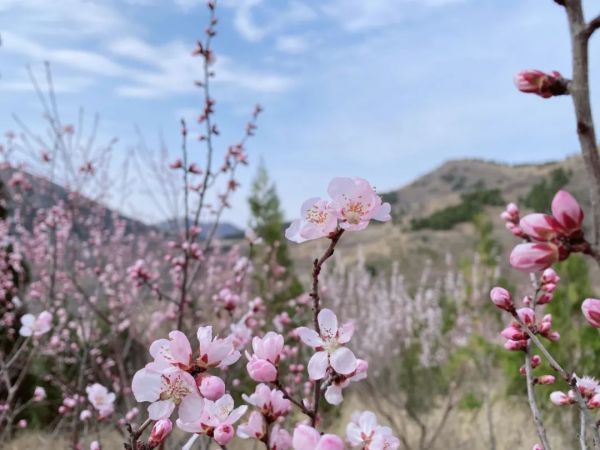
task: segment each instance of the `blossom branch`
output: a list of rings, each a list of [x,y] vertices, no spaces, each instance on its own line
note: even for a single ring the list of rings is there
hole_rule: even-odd
[[[531,343],[528,342],[526,351],[525,362],[527,392],[529,405],[532,413],[538,436],[543,446],[544,450],[551,450],[551,448],[547,436],[546,431],[541,414],[535,396],[535,383],[532,371],[531,352]]]
[[[514,307],[509,311],[515,320],[521,327],[540,351],[546,358],[552,368],[556,370],[567,383],[569,384],[573,391],[581,413],[584,414],[586,422],[593,432],[595,449],[600,450],[600,433],[597,424],[591,416],[584,400],[580,393],[576,377],[564,369],[549,352],[536,335],[523,321],[519,316],[515,308]]]

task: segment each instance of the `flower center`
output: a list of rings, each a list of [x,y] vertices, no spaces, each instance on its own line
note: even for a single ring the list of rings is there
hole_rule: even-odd
[[[184,397],[191,393],[191,391],[186,383],[185,384],[179,375],[172,378],[163,375],[163,388],[159,398],[162,400],[171,400],[173,403],[178,404],[181,402]]]
[[[306,220],[311,223],[320,224],[324,224],[327,219],[327,213],[324,211],[318,209],[317,207],[313,206],[306,213]]]
[[[356,225],[356,224],[360,223],[361,217],[365,214],[365,209],[363,204],[359,202],[349,202],[344,209],[343,212],[344,217],[348,223]]]

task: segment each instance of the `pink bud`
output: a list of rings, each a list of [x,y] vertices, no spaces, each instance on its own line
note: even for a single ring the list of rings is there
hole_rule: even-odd
[[[566,83],[559,72],[555,71],[548,74],[538,70],[525,70],[518,73],[515,77],[514,81],[517,88],[522,92],[535,94],[544,98],[549,98],[558,95],[563,95],[567,93],[567,88]]]
[[[538,355],[533,355],[531,359],[531,364],[533,369],[534,368],[538,367],[541,363],[541,357]]]
[[[501,287],[494,287],[490,292],[490,297],[493,302],[498,308],[509,311],[513,306],[511,294],[505,289]]]
[[[517,314],[523,323],[529,327],[535,324],[535,314],[533,310],[529,308],[521,308],[517,310]]]
[[[22,429],[27,428],[28,424],[27,420],[23,419],[22,419],[17,422],[17,428],[18,428]]]
[[[246,368],[249,374],[252,379],[258,382],[274,382],[277,378],[277,369],[273,364],[266,360],[260,359],[253,357],[247,364]]]
[[[543,335],[545,337],[552,342],[556,342],[559,341],[561,336],[559,332],[557,331],[552,331]]]
[[[556,378],[552,375],[543,375],[537,378],[537,383],[543,385],[547,385],[554,384],[556,380]]]
[[[559,224],[554,217],[546,214],[534,213],[526,216],[521,219],[519,225],[523,232],[535,240],[540,241],[548,241],[553,239],[562,231]]]
[[[539,444],[536,443],[532,448],[532,450],[544,450],[543,446]]]
[[[600,393],[598,393],[589,399],[587,404],[588,408],[593,409],[599,408],[600,406]]]
[[[525,350],[527,346],[527,340],[517,340],[519,341],[512,340],[508,340],[504,343],[504,347],[506,350],[513,351],[518,351]]]
[[[202,395],[206,398],[210,400],[215,401],[222,397],[225,392],[225,384],[223,380],[217,376],[213,376],[209,375],[201,378],[199,387]]]
[[[90,444],[90,450],[101,450],[101,446],[99,442],[97,441],[92,441]]]
[[[156,422],[153,427],[151,433],[150,437],[148,441],[148,447],[151,449],[156,447],[161,444],[172,431],[172,424],[171,420],[167,419],[161,419]]]
[[[510,258],[510,264],[517,269],[526,272],[536,272],[547,268],[559,259],[558,249],[554,244],[548,243],[524,243],[516,246],[511,253]]]
[[[526,335],[520,330],[519,329],[512,326],[510,326],[506,328],[500,333],[503,338],[514,341],[526,340]]]
[[[217,427],[214,431],[214,438],[217,443],[221,445],[226,445],[233,439],[234,435],[234,431],[233,426],[228,423],[223,423]]]
[[[582,311],[589,324],[596,328],[600,328],[600,300],[596,299],[586,299],[582,304]]]
[[[558,406],[568,405],[572,402],[569,396],[563,392],[559,391],[555,391],[550,394],[550,399],[552,403]]]
[[[575,198],[570,193],[560,190],[554,197],[551,207],[553,216],[556,220],[568,234],[572,234],[580,230],[583,222],[584,216],[583,210]]]
[[[548,283],[556,285],[560,281],[560,277],[557,274],[554,269],[550,268],[547,269],[543,271],[541,282],[545,284]]]

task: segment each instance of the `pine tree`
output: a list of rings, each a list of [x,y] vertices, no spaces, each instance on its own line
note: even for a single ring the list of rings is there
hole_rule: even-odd
[[[252,216],[250,222],[250,226],[263,240],[268,246],[278,246],[277,262],[281,265],[287,268],[291,267],[291,261],[289,257],[288,248],[284,238],[284,221],[279,199],[275,185],[270,179],[263,161],[260,162],[251,189],[251,194],[248,200]]]

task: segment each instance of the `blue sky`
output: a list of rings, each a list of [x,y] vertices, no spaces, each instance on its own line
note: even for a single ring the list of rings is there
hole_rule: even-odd
[[[513,74],[521,68],[556,69],[569,76],[569,46],[564,12],[550,0],[222,0],[219,4],[219,22],[217,76],[214,86],[221,136],[216,143],[220,149],[236,140],[255,102],[266,107],[256,137],[248,144],[252,164],[241,177],[243,186],[226,218],[239,224],[247,222],[246,191],[258,160],[262,157],[277,185],[288,218],[294,218],[303,199],[324,193],[332,176],[363,176],[383,191],[401,186],[449,159],[475,157],[514,163],[558,159],[578,151],[569,98],[546,100],[517,93],[512,83]],[[134,127],[138,125],[149,145],[157,147],[161,133],[175,158],[179,146],[178,119],[183,116],[192,121],[201,107],[201,95],[192,85],[201,72],[200,61],[189,56],[196,38],[202,35],[206,20],[205,3],[193,0],[0,0],[0,31],[4,40],[0,52],[0,129],[16,129],[10,113],[15,113],[34,126],[39,123],[39,110],[24,67],[29,63],[38,74],[46,58],[52,65],[63,116],[75,118],[79,105],[102,116],[102,137],[119,136],[116,153],[121,157],[138,142]],[[133,194],[127,208],[149,221],[160,215],[140,186],[132,186]],[[600,57],[596,42],[592,42],[592,82],[596,77]],[[598,14],[591,0],[585,2],[590,14]],[[200,145],[193,143],[192,152],[202,152]]]

